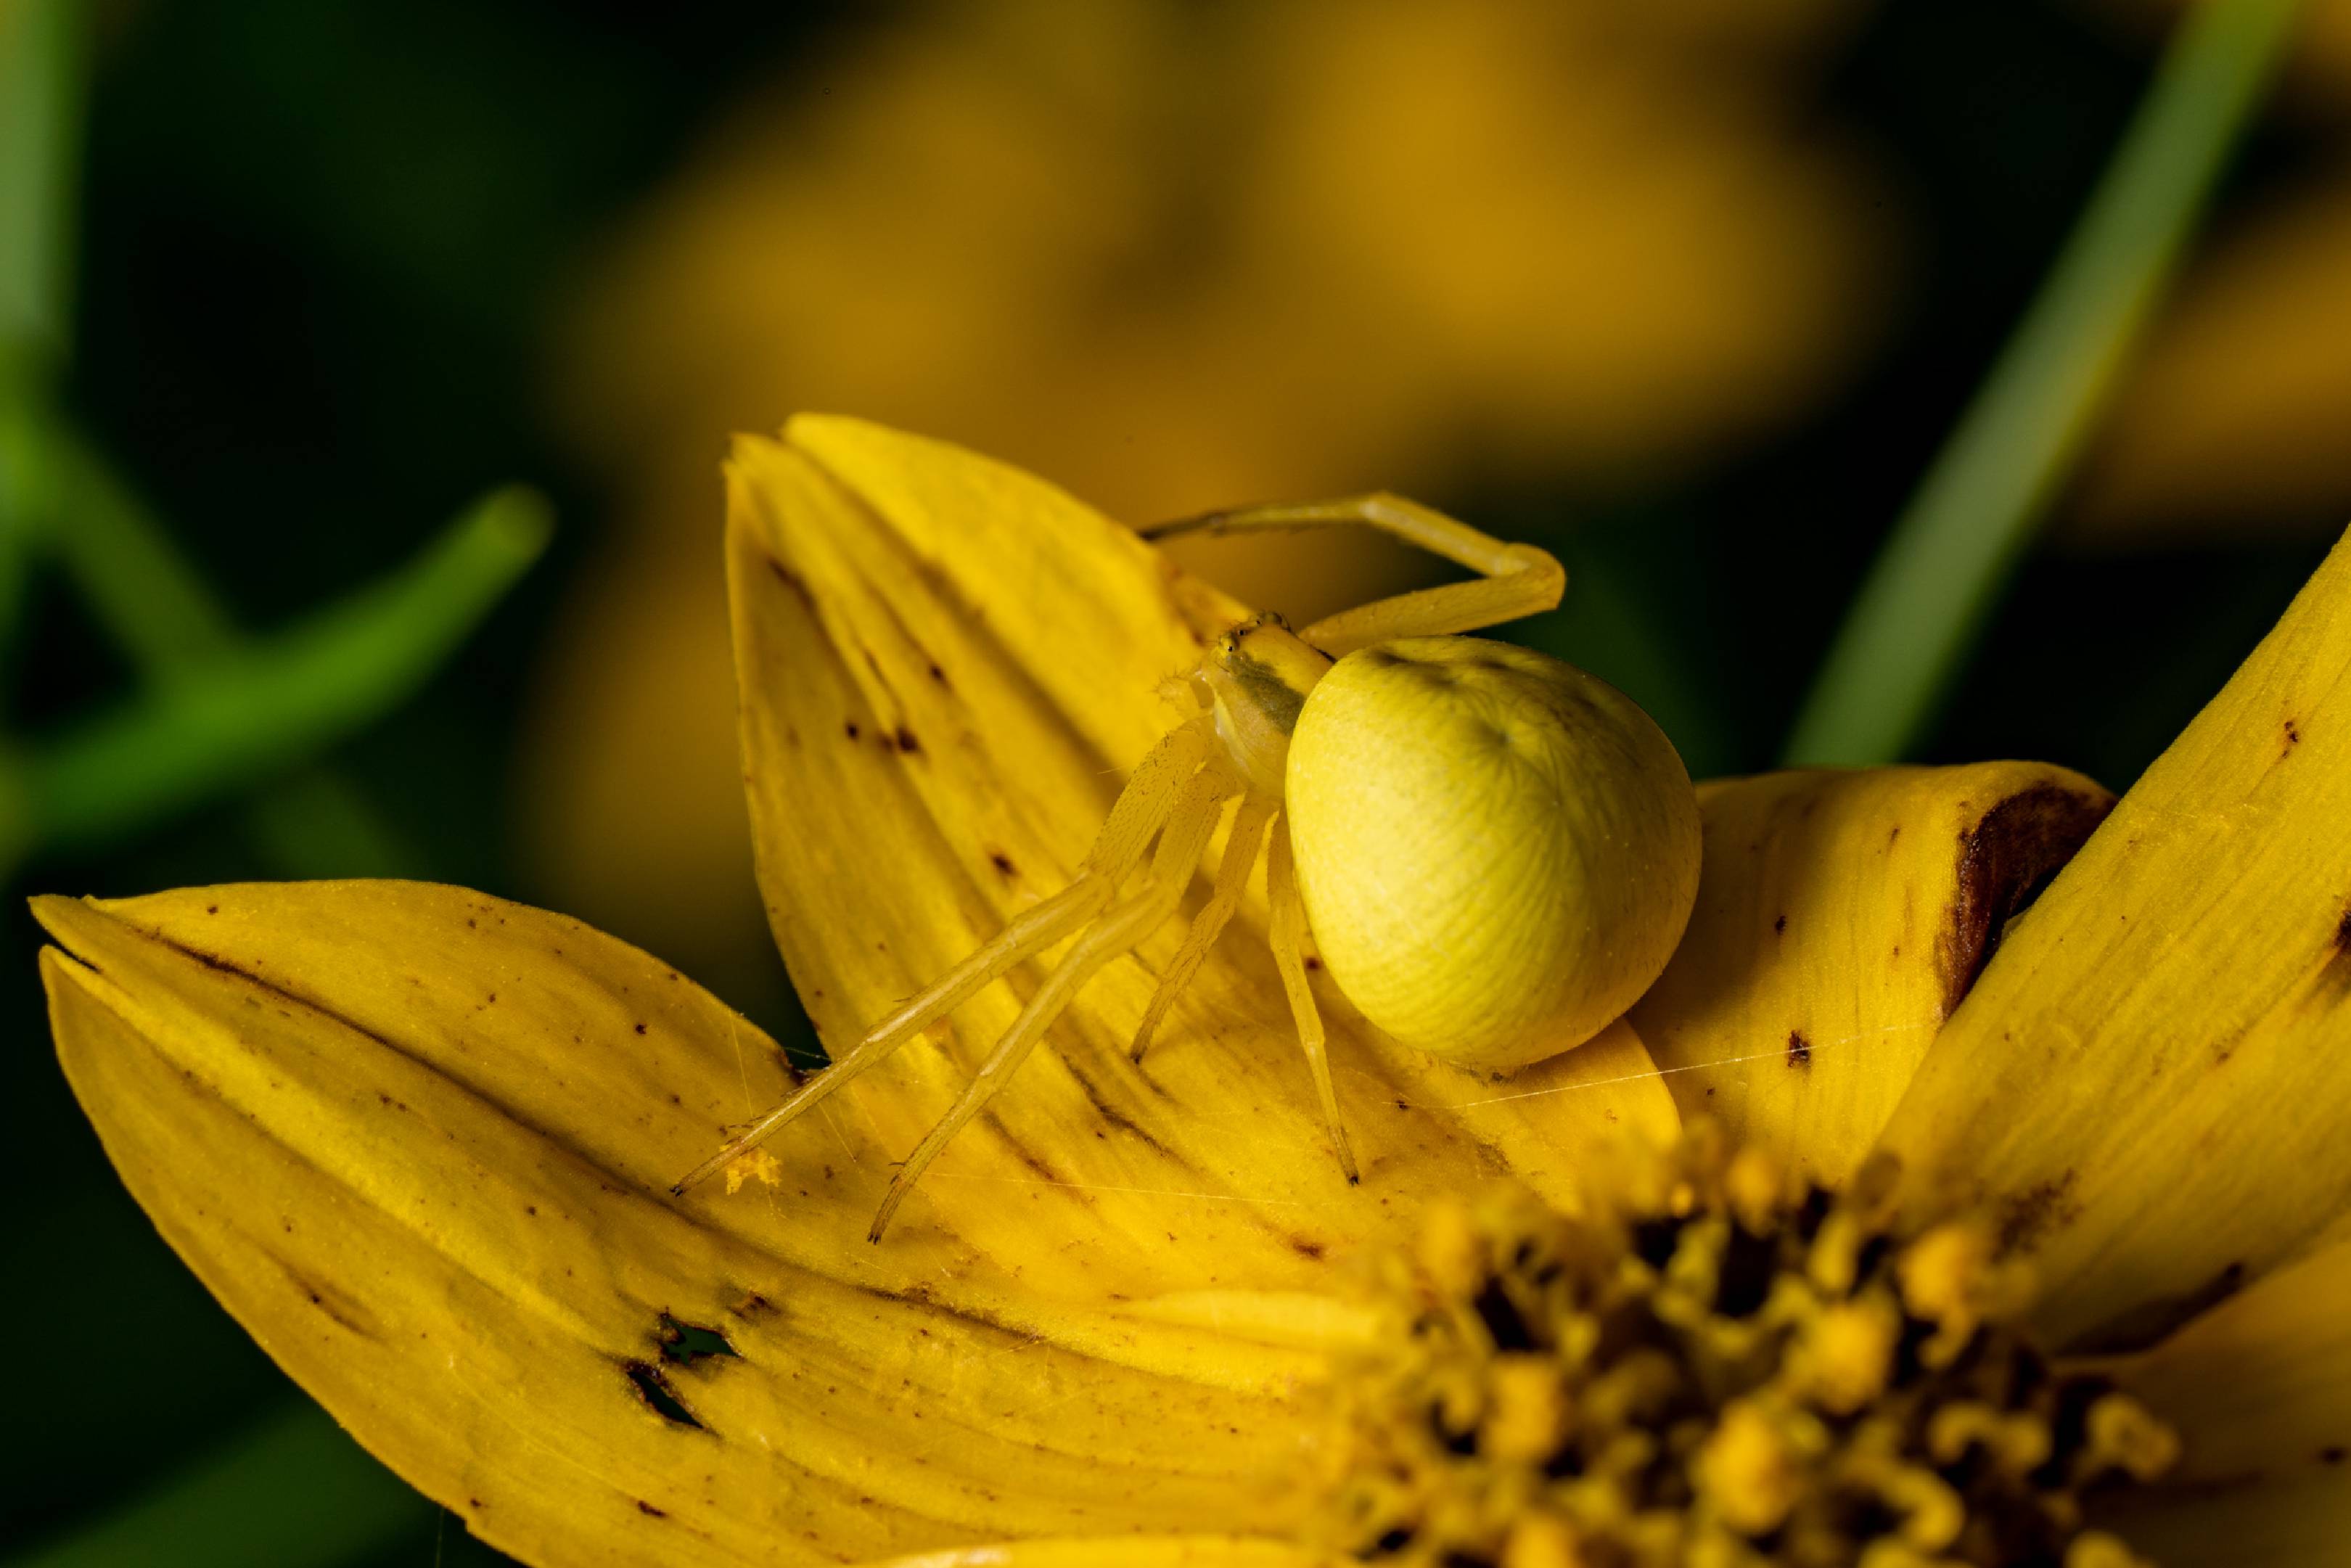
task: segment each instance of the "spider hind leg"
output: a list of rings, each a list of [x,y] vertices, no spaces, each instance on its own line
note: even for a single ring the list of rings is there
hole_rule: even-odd
[[[1307,1060],[1341,1167],[1351,1186],[1360,1181],[1358,1168],[1344,1130],[1328,1061],[1325,1033],[1308,980],[1302,955],[1306,916],[1298,889],[1287,821],[1277,821],[1268,856],[1268,885],[1272,912],[1269,940],[1291,1009],[1301,1049]]]

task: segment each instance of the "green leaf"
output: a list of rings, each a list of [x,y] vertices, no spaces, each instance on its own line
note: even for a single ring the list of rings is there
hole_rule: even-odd
[[[76,0],[20,0],[0,9],[0,356],[61,357],[66,350],[72,266],[71,246],[81,124],[83,8]]]

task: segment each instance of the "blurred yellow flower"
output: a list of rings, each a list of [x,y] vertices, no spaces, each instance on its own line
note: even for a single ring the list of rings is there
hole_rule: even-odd
[[[2338,154],[2335,167],[2227,226],[2188,273],[2137,367],[2126,377],[2085,478],[2077,536],[2087,538],[2254,530],[2304,535],[2335,525],[2351,506],[2351,172]]]
[[[2351,0],[2304,0],[2282,87],[2280,116],[2315,146],[2304,169],[2269,183],[2245,210],[2222,214],[2160,313],[2136,363],[2126,371],[2100,440],[2089,455],[2070,532],[2077,541],[2107,543],[2251,532],[2307,536],[2337,526],[2351,504],[2351,145],[2338,133],[2342,105],[2351,101]],[[2182,0],[2095,0],[2098,6],[2142,25],[2170,22]]]
[[[1330,1162],[1269,965],[1246,943],[1213,955],[1143,1068],[1120,1050],[1177,931],[1106,969],[1015,1086],[944,1155],[883,1248],[860,1238],[889,1172],[1018,1005],[1002,983],[831,1102],[735,1194],[673,1204],[664,1186],[778,1086],[773,1043],[673,969],[576,922],[449,888],[361,883],[211,888],[118,901],[37,901],[59,1053],[127,1183],[214,1293],[362,1441],[493,1543],[534,1562],[803,1563],[931,1552],[925,1563],[1304,1563],[1331,1543],[1418,1562],[1461,1540],[1550,1563],[1605,1539],[1656,1561],[1884,1530],[1878,1562],[1991,1561],[2011,1526],[2071,1537],[2073,1568],[2130,1561],[2111,1528],[2170,1563],[2319,1563],[2344,1538],[2350,1422],[2351,1149],[2338,1113],[2351,1100],[2351,538],[2215,701],[2073,854],[2106,800],[2084,779],[2023,766],[1733,783],[1709,792],[1706,907],[1653,1004],[1701,1103],[1739,1057],[1790,1092],[1746,1096],[1735,1154],[1696,1137],[1670,1166],[1614,1160],[1623,1135],[1663,1145],[1681,1119],[1633,1023],[1498,1085],[1395,1048],[1326,998],[1364,1181],[1350,1187]],[[851,421],[805,419],[737,453],[728,548],[759,877],[778,939],[822,1033],[837,1042],[1071,874],[1117,781],[1163,727],[1144,694],[1239,610],[1061,491],[1000,465]],[[1810,1173],[1844,1195],[1804,1197],[1810,1142],[1822,1125],[1876,1157]],[[1398,1323],[1345,1287],[1368,1266],[1426,1305]],[[1456,1195],[1507,1174],[1540,1202],[1480,1219]],[[2015,1334],[2098,1358],[2043,1364]],[[2110,1469],[2163,1483],[2105,1499]]]
[[[795,407],[834,406],[958,439],[1050,473],[1116,516],[1148,521],[1234,503],[1395,486],[1431,490],[1466,471],[1599,482],[1701,458],[1800,416],[1872,341],[1886,288],[1885,216],[1852,151],[1800,119],[1791,89],[1854,5],[1829,0],[1759,6],[1297,1],[1204,7],[1162,0],[1027,0],[862,24],[831,55],[734,115],[633,226],[582,291],[556,382],[563,421],[623,495],[625,529],[575,604],[550,664],[520,797],[542,882],[563,904],[698,961],[758,936],[733,904],[680,893],[738,880],[743,851],[716,570],[703,549],[718,431],[770,428]],[[1377,540],[1334,551],[1303,538],[1184,542],[1177,559],[1306,619],[1409,581],[1426,567]]]

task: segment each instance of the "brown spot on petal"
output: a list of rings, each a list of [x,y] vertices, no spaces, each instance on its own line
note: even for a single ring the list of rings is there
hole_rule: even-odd
[[[2078,1211],[2071,1200],[2078,1176],[2070,1168],[2060,1176],[2039,1183],[2001,1201],[1999,1213],[2000,1241],[2002,1251],[2030,1249],[2047,1234],[2072,1221]]]
[[[2351,999],[2351,904],[2347,904],[2327,935],[2317,977],[2315,999],[2323,1006],[2339,1006]]]
[[[1800,1030],[1792,1030],[1788,1037],[1785,1051],[1785,1060],[1788,1066],[1794,1069],[1809,1069],[1812,1057],[1812,1046],[1806,1035]]]
[[[640,1401],[672,1424],[704,1430],[703,1424],[678,1397],[675,1391],[659,1368],[641,1360],[631,1360],[621,1364],[624,1375]]]
[[[1938,944],[1938,967],[1942,977],[1945,1016],[1957,1007],[1997,949],[2005,923],[2025,909],[2076,852],[2112,809],[2112,796],[2090,797],[2056,784],[2042,784],[2001,800],[1959,837],[1958,890]]]

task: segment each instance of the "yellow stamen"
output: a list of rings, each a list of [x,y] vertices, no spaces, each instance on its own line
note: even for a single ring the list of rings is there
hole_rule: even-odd
[[[2089,1531],[2079,1536],[2070,1544],[2064,1561],[2064,1568],[2155,1568],[2154,1564],[2132,1552],[2118,1539],[2101,1531]]]
[[[1775,1166],[1701,1132],[1574,1218],[1519,1197],[1437,1208],[1410,1255],[1381,1265],[1382,1330],[1343,1384],[1352,1432],[1320,1546],[1374,1563],[1552,1568],[1853,1563],[1868,1568],[1959,1568],[2028,1560],[2103,1568],[2130,1563],[2124,1547],[2083,1527],[2085,1490],[2156,1479],[2178,1456],[2171,1432],[2103,1380],[2054,1368],[2011,1328],[2028,1301],[2025,1277],[1971,1221],[1898,1229],[1889,1166],[1865,1166],[1844,1195],[1791,1189]]]
[[[1782,1525],[1807,1486],[1808,1479],[1780,1427],[1753,1401],[1741,1400],[1729,1405],[1698,1452],[1695,1474],[1700,1493],[1735,1531],[1751,1536],[1767,1534]]]
[[[1506,1462],[1538,1462],[1556,1451],[1569,1432],[1570,1412],[1559,1371],[1543,1357],[1518,1354],[1499,1358],[1492,1374],[1491,1398],[1480,1427],[1480,1450]]]
[[[2179,1445],[2177,1436],[2134,1400],[2118,1394],[2108,1394],[2091,1406],[2086,1417],[2086,1447],[2079,1463],[2083,1479],[2093,1479],[2100,1469],[2111,1465],[2142,1482],[2157,1479],[2170,1469],[2179,1459]]]
[[[1796,1347],[1797,1376],[1808,1394],[1827,1414],[1849,1416],[1879,1397],[1886,1391],[1902,1327],[1900,1312],[1881,1294],[1859,1300],[1837,1302],[1822,1309]]]
[[[1502,1554],[1501,1568],[1585,1568],[1589,1561],[1579,1550],[1574,1531],[1562,1520],[1550,1514],[1535,1513],[1520,1519],[1512,1527]]]

